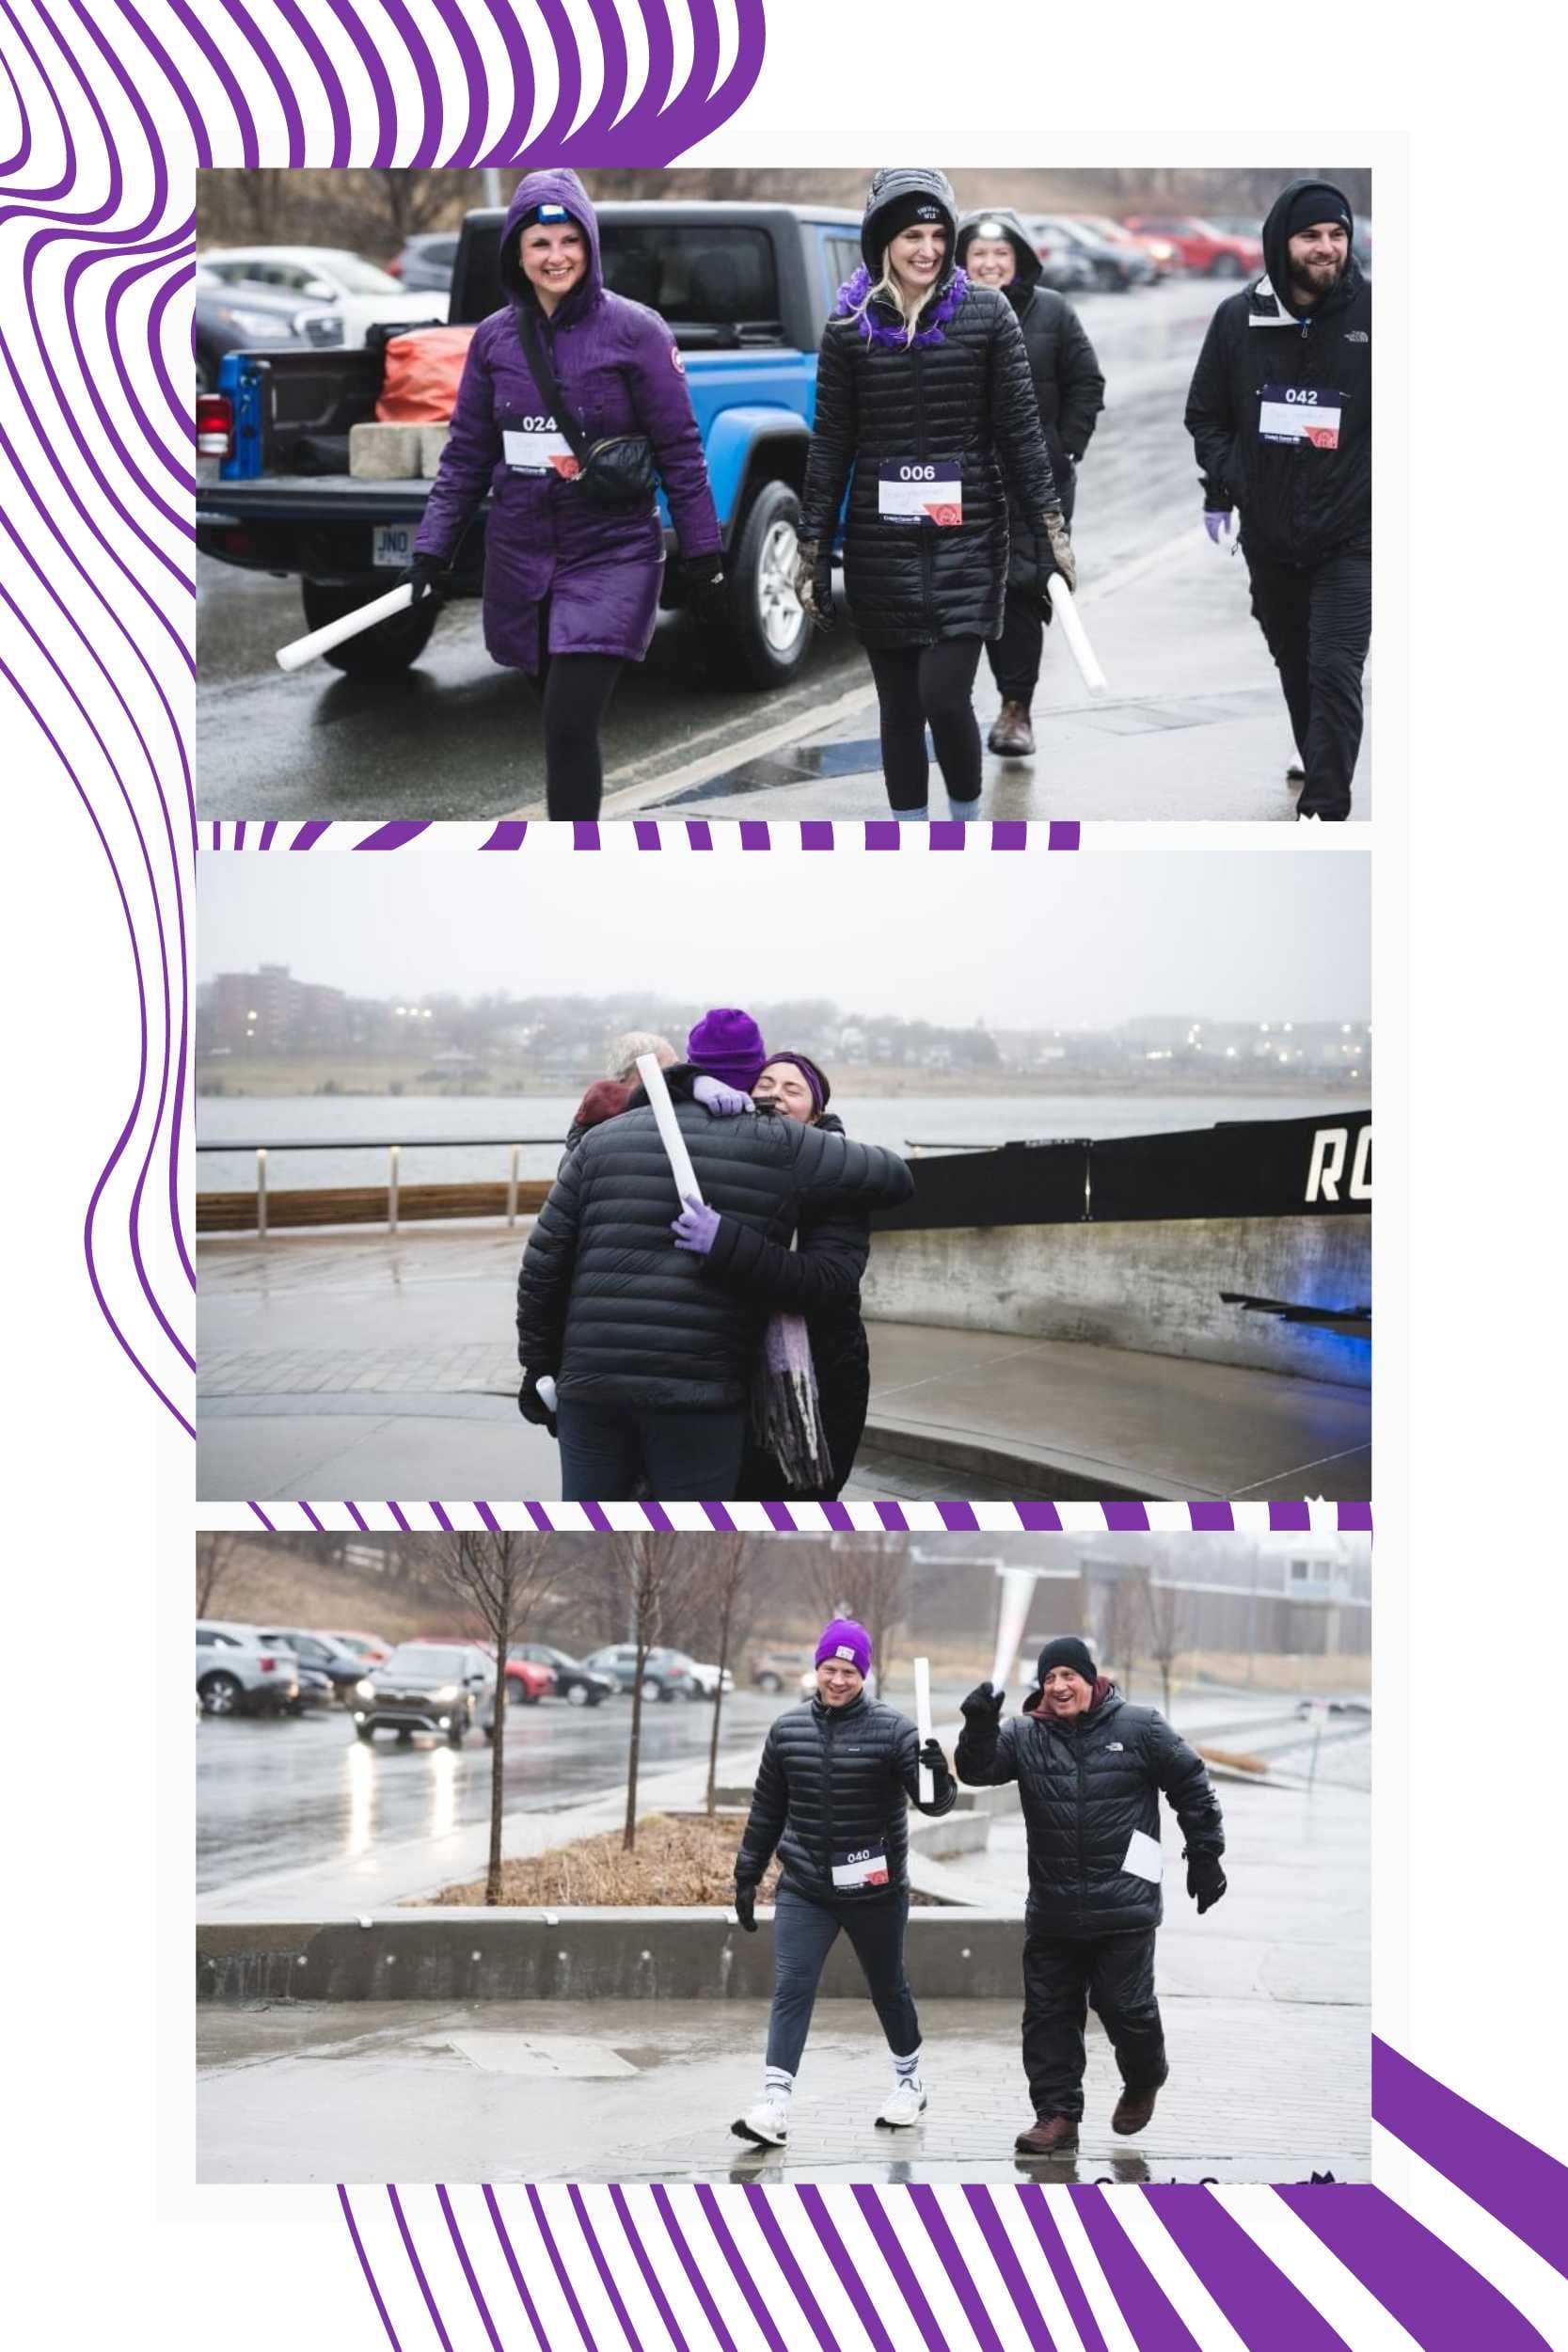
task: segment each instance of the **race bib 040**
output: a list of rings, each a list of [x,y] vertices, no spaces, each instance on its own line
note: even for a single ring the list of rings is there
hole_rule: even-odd
[[[833,1886],[840,1891],[852,1891],[889,1884],[889,1871],[885,1851],[875,1847],[833,1854],[832,1861],[832,1876]]]
[[[1305,442],[1315,448],[1335,449],[1338,444],[1342,406],[1347,395],[1322,387],[1264,384],[1260,391],[1259,436],[1264,439],[1278,442]]]
[[[892,461],[880,463],[879,484],[879,513],[882,520],[905,524],[927,524],[940,528],[959,526],[962,522],[962,471],[957,461]]]
[[[579,470],[578,462],[564,436],[558,430],[553,416],[524,417],[502,425],[503,458],[510,470],[531,475],[554,474],[566,481],[576,480]]]

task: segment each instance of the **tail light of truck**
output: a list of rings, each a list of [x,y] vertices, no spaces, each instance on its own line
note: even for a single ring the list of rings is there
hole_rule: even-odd
[[[196,410],[197,448],[198,456],[227,458],[232,454],[234,420],[231,402],[227,396],[216,394],[202,394],[198,397]]]
[[[263,1675],[275,1671],[277,1662],[275,1657],[269,1654],[261,1655],[259,1662],[260,1670]]]

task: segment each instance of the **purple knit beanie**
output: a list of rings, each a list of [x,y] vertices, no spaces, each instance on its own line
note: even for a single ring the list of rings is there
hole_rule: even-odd
[[[817,1666],[832,1660],[853,1664],[863,1677],[869,1671],[871,1660],[871,1641],[866,1629],[855,1621],[838,1617],[826,1626],[816,1646],[815,1661]]]
[[[698,1069],[747,1092],[752,1089],[767,1061],[766,1047],[759,1028],[750,1015],[737,1009],[718,1008],[707,1011],[689,1032],[687,1050],[689,1061]]]

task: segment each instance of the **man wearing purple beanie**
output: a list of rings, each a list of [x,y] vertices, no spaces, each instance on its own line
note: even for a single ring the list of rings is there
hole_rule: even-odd
[[[837,1617],[826,1626],[816,1649],[816,1694],[774,1721],[768,1735],[736,1867],[736,1909],[740,1927],[754,1933],[756,1890],[776,1851],[782,1867],[774,1912],[775,1982],[762,2098],[732,2127],[736,2136],[765,2146],[782,2146],[788,2137],[790,2101],[823,1968],[841,1929],[850,1939],[893,2055],[895,2087],[876,2121],[894,2129],[916,2124],[928,2101],[920,2074],[920,2030],[902,1955],[908,1913],[907,1805],[939,1818],[953,1809],[958,1786],[936,1740],[920,1744],[916,1724],[865,1692],[872,1662],[870,1636],[856,1621]],[[920,1803],[920,1768],[932,1773],[933,1799]]]
[[[516,1314],[523,1416],[560,1436],[562,1500],[627,1500],[641,1488],[665,1501],[734,1499],[738,1484],[749,1393],[767,1303],[705,1279],[703,1257],[678,1245],[673,1229],[683,1207],[647,1094],[638,1086],[623,1113],[589,1130],[565,1161],[535,1223],[519,1269]],[[792,1119],[757,1114],[749,1095],[768,1058],[757,1023],[741,1009],[715,1008],[691,1028],[685,1059],[663,1073],[705,1207],[777,1242],[789,1241],[805,1208],[898,1206],[914,1189],[909,1168],[895,1153]],[[554,1409],[538,1391],[546,1375],[556,1383]]]

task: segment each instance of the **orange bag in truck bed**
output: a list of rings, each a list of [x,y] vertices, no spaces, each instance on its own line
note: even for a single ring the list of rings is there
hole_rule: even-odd
[[[474,328],[470,326],[432,326],[390,339],[386,345],[383,389],[374,412],[377,422],[405,424],[448,423],[454,408],[459,385]]]

